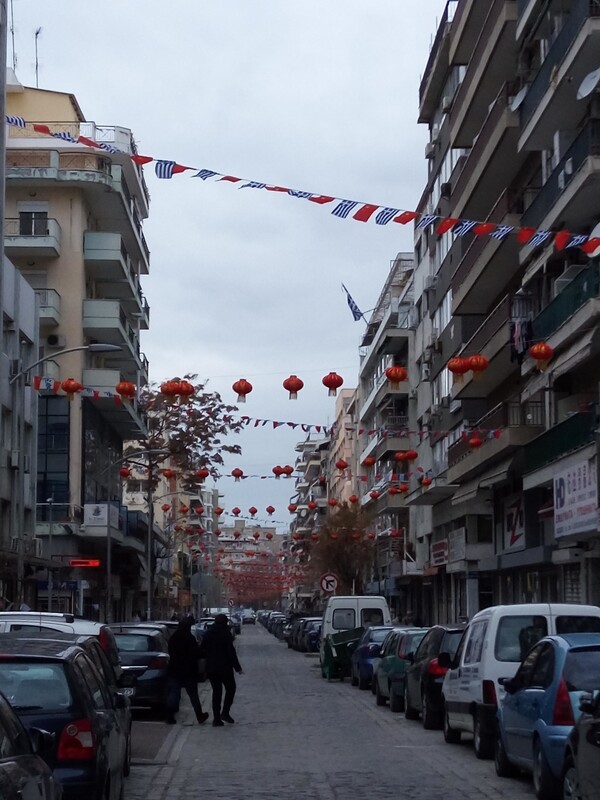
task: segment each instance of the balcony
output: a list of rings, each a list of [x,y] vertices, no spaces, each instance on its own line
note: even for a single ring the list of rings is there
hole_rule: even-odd
[[[582,308],[588,301],[597,299],[600,294],[600,271],[597,263],[593,263],[569,283],[541,312],[533,321],[533,338],[537,341],[547,340]],[[598,303],[594,303],[591,312],[593,316],[591,320],[587,314],[586,319],[581,321],[573,332],[578,332],[585,323],[586,328],[597,320],[599,310]]]
[[[464,0],[458,4],[452,23],[450,49],[450,64],[467,64],[477,43],[488,13],[488,4],[475,0]]]
[[[466,74],[455,98],[451,113],[451,139],[453,147],[470,147],[487,116],[490,98],[496,97],[506,80],[513,76],[516,57],[516,48],[515,35],[517,12],[515,0],[492,0],[492,3],[479,3],[483,6],[487,6],[488,12],[484,22],[479,27],[479,37],[474,49],[470,52]]]
[[[82,380],[84,386],[98,392],[94,396],[92,401],[95,407],[123,440],[142,438],[146,432],[146,425],[144,417],[139,408],[137,398],[131,401],[116,402],[115,397],[115,386],[124,378],[118,370],[106,369],[83,369]]]
[[[470,447],[468,439],[460,439],[448,448],[448,469],[447,478],[450,483],[460,483],[475,473],[488,467],[491,462],[504,458],[527,444],[542,433],[545,427],[544,405],[540,402],[527,402],[522,404],[516,400],[499,404],[476,422],[473,426],[473,432],[479,432],[484,443],[481,447],[474,449]],[[493,435],[497,430],[498,436]]]
[[[550,464],[560,459],[569,453],[595,442],[596,438],[595,430],[597,426],[595,413],[589,412],[580,412],[574,414],[551,428],[536,438],[527,445],[524,452],[524,473],[532,472]]]
[[[87,232],[84,235],[84,259],[87,272],[96,283],[98,289],[112,298],[121,300],[129,313],[138,313],[142,329],[148,329],[149,321],[149,311],[147,302],[143,296],[139,279],[140,265],[135,263],[126,248],[122,237],[119,233]]]
[[[123,348],[121,352],[103,354],[103,358],[119,369],[125,378],[134,382],[146,383],[148,376],[148,363],[146,358],[140,351],[138,334],[131,325],[119,301],[115,300],[107,300],[85,299],[83,303],[83,326],[84,334],[94,340],[119,345]]]
[[[4,223],[4,247],[6,255],[10,258],[55,258],[60,256],[61,244],[61,228],[56,219],[49,218],[45,219],[27,218],[5,218]]]
[[[39,305],[39,319],[41,328],[50,328],[60,325],[61,317],[60,311],[61,307],[61,298],[58,292],[52,289],[36,289],[35,292]]]
[[[439,95],[443,88],[447,76],[449,61],[451,18],[452,3],[447,3],[435,36],[419,89],[419,113],[418,122],[422,123],[429,122],[433,117],[439,102]]]
[[[366,421],[382,404],[386,400],[393,400],[399,397],[407,399],[410,389],[408,380],[400,384],[392,385],[384,373],[382,373],[373,383],[370,391],[364,403],[359,409],[359,421]]]
[[[517,371],[518,365],[510,360],[510,343],[511,301],[510,296],[505,296],[470,339],[459,354],[466,357],[475,354],[482,354],[490,361],[487,369],[475,377],[469,371],[461,382],[456,381],[452,388],[452,399],[479,398],[486,398],[509,377],[512,373]]]
[[[409,418],[405,416],[403,417],[392,417],[387,419],[385,423],[385,427],[379,428],[376,431],[370,438],[366,446],[362,451],[359,459],[361,463],[367,456],[372,455],[378,460],[382,458],[388,453],[403,450],[409,450],[412,446],[408,432],[409,424]]]
[[[373,368],[377,360],[382,354],[397,355],[404,352],[408,353],[409,345],[412,341],[413,331],[410,327],[410,319],[409,306],[400,302],[398,298],[392,298],[390,305],[385,311],[381,320],[370,324],[362,340],[360,351],[360,375],[365,375]]]
[[[572,129],[576,127],[587,111],[588,103],[577,100],[577,89],[585,76],[598,67],[598,53],[600,49],[600,7],[596,0],[574,0],[570,5],[569,13],[565,15],[564,23],[533,80],[521,107],[521,133],[519,149],[540,150],[550,147],[555,131],[563,129],[567,120]]]
[[[453,296],[452,315],[478,314],[503,293],[511,281],[519,271],[518,254],[518,245],[514,236],[509,236],[500,241],[489,236],[475,236],[472,240],[457,269],[452,278]],[[510,190],[505,190],[500,197],[486,220],[501,225],[511,225],[516,226],[520,224],[520,216],[516,213],[514,199]]]
[[[544,185],[539,191],[523,215],[521,225],[549,229],[560,219],[565,227],[580,230],[590,219],[591,210],[596,207],[598,181],[600,174],[600,120],[590,120],[575,139]]]

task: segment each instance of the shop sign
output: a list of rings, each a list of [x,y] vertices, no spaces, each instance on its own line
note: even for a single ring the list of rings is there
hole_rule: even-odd
[[[594,457],[577,463],[571,467],[560,472],[554,477],[554,530],[556,538],[598,530],[598,493],[596,467],[596,458]]]
[[[448,559],[449,563],[465,560],[466,556],[466,529],[463,527],[449,533],[448,542]]]
[[[508,498],[504,503],[503,528],[504,552],[512,552],[525,549],[525,535],[523,501],[523,495],[520,493]]]
[[[430,549],[430,566],[441,566],[448,563],[448,539],[446,538],[431,544]]]
[[[108,527],[109,514],[111,528],[119,529],[119,506],[115,504],[84,504],[84,525],[87,527]]]

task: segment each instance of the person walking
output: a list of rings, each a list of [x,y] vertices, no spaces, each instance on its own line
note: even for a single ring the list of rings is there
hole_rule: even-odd
[[[166,720],[167,724],[176,724],[175,714],[179,709],[182,688],[186,690],[194,710],[198,723],[203,724],[209,717],[209,713],[203,712],[197,689],[198,673],[199,646],[191,630],[193,618],[184,618],[179,623],[177,628],[170,638],[168,647],[170,659],[167,676],[167,713]]]
[[[231,717],[230,712],[236,691],[236,685],[234,671],[241,675],[242,669],[233,642],[226,614],[218,614],[213,624],[207,631],[202,641],[201,650],[201,657],[206,658],[206,672],[211,684],[212,692],[213,727],[222,727],[225,722],[233,724],[235,720]],[[225,689],[225,696],[221,707],[223,688]]]

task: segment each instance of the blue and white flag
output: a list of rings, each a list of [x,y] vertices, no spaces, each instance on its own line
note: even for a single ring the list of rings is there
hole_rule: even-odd
[[[249,182],[238,188],[246,188],[263,189],[268,185],[265,183],[263,183],[255,181],[249,181]]]
[[[107,143],[101,142],[96,142],[96,146],[101,149],[112,154],[122,153],[126,151],[124,151],[117,148]]]
[[[543,244],[553,237],[554,233],[553,231],[538,230],[534,235],[527,244],[532,247],[536,247]]]
[[[157,178],[164,179],[168,179],[172,178],[174,168],[177,162],[173,161],[157,160],[155,164],[155,171]]]
[[[422,229],[427,227],[436,221],[438,217],[435,215],[429,214],[431,215],[423,215],[420,219],[416,226],[417,229]]]
[[[203,180],[216,176],[218,174],[214,171],[207,169],[202,169],[194,176]]]
[[[66,132],[52,132],[50,136],[72,143],[77,143],[77,139],[74,138],[70,133]]]
[[[6,115],[5,119],[6,119],[7,124],[22,128],[26,128],[26,123],[24,118],[18,116],[10,115]]]
[[[312,193],[310,192],[301,191],[297,190],[289,189],[287,193],[291,196],[300,198],[305,199],[311,197]]]
[[[587,241],[588,237],[587,235],[574,235],[566,246],[567,249],[572,248],[579,247]]]
[[[342,284],[342,289],[346,292],[347,300],[348,305],[352,313],[354,320],[357,321],[364,317],[363,313],[361,312],[356,303],[351,296],[344,284]]]
[[[463,236],[470,232],[479,224],[477,221],[467,220],[461,220],[453,229],[452,233],[456,236]]]
[[[380,211],[376,214],[375,220],[376,224],[381,225],[385,225],[389,223],[396,215],[400,213],[400,209],[390,208],[385,208]]]
[[[342,200],[331,213],[336,216],[342,218],[347,218],[350,212],[358,205],[357,201],[346,200]]]
[[[502,240],[508,235],[514,231],[514,226],[508,225],[500,225],[489,235],[493,238],[498,240]]]

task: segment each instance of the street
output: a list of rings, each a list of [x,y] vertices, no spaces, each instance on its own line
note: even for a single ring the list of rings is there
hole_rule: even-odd
[[[329,683],[321,678],[318,656],[305,656],[289,649],[259,626],[246,625],[235,643],[245,673],[237,678],[238,693],[231,713],[237,724],[221,728],[196,724],[186,697],[177,726],[146,720],[141,712],[134,726],[134,764],[127,786],[125,800],[177,800],[197,797],[205,791],[215,798],[243,797],[247,800],[315,798],[322,800],[407,797],[416,800],[506,798],[525,800],[535,796],[529,779],[501,779],[496,776],[493,762],[476,760],[469,740],[458,746],[445,745],[441,731],[425,731],[419,723],[406,721],[403,714],[392,714],[388,708],[378,708],[371,693],[352,688],[349,681]],[[210,711],[209,684],[199,685],[204,709]]]

